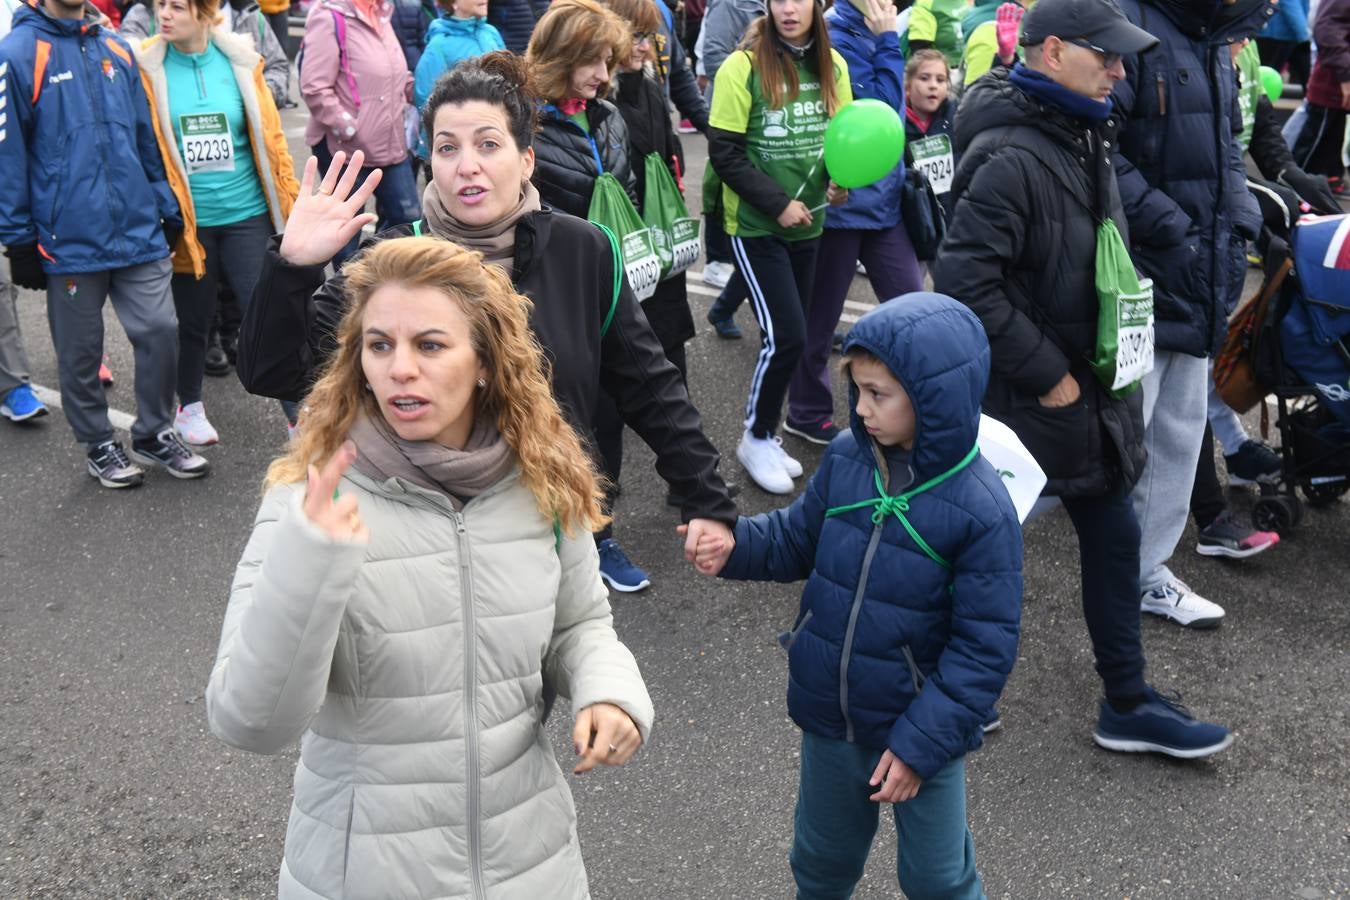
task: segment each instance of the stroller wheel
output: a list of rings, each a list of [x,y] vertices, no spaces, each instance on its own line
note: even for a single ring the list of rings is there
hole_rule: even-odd
[[[1309,483],[1302,484],[1302,490],[1310,505],[1315,508],[1321,508],[1334,503],[1350,489],[1350,481],[1341,481],[1337,482]]]
[[[1283,535],[1293,530],[1302,520],[1302,505],[1296,496],[1277,494],[1270,496],[1262,496],[1253,507],[1252,518],[1255,529],[1263,531],[1273,531]]]

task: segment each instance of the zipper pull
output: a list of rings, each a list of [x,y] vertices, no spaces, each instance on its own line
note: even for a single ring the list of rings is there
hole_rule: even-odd
[[[466,526],[462,512],[457,511],[453,511],[452,515],[457,527],[457,533],[462,535],[466,533]]]

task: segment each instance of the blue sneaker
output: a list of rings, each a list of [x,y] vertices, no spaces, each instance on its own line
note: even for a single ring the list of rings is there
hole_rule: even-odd
[[[707,319],[714,329],[719,338],[726,339],[741,339],[744,335],[730,314],[724,317],[717,315],[718,311],[715,305],[707,313]]]
[[[48,415],[49,409],[36,397],[29,384],[20,384],[11,390],[0,404],[0,415],[14,422],[21,422]]]
[[[628,593],[641,591],[650,585],[650,581],[646,573],[631,562],[614,538],[604,539],[598,546],[600,574],[602,578],[612,590]]]
[[[1098,724],[1094,734],[1094,741],[1104,748],[1119,752],[1156,752],[1183,759],[1201,758],[1220,752],[1232,744],[1233,734],[1222,726],[1197,720],[1181,705],[1177,696],[1163,696],[1151,688],[1145,688],[1145,702],[1127,713],[1117,713],[1105,699],[1101,704]]]

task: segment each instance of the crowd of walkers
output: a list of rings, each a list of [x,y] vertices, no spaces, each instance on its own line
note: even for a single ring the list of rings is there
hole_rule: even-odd
[[[629,761],[650,734],[654,711],[635,661],[614,632],[607,595],[650,586],[613,529],[627,426],[652,448],[691,564],[705,576],[806,582],[798,615],[781,639],[789,660],[788,710],[803,733],[791,865],[800,898],[849,896],[862,873],[883,802],[894,805],[898,880],[908,897],[982,897],[965,810],[964,757],[1002,724],[996,705],[1017,657],[1024,563],[1019,512],[977,442],[983,415],[1007,425],[1047,477],[1041,505],[1061,503],[1079,539],[1082,609],[1104,692],[1092,738],[1106,750],[1208,758],[1234,740],[1146,678],[1141,613],[1203,630],[1226,616],[1168,568],[1192,516],[1200,554],[1243,559],[1275,548],[1280,536],[1247,527],[1228,508],[1212,445],[1219,440],[1230,485],[1278,480],[1281,461],[1217,395],[1211,365],[1249,266],[1302,213],[1340,214],[1350,90],[1350,1],[1246,0],[920,0],[897,9],[890,0],[682,0],[315,0],[294,46],[284,0],[0,1],[0,416],[26,425],[49,412],[31,387],[14,286],[44,291],[64,413],[101,486],[135,487],[152,467],[184,480],[209,474],[204,448],[224,440],[207,415],[203,376],[235,371],[248,392],[279,401],[287,436],[235,577],[205,704],[213,732],[232,745],[268,754],[302,742],[280,896],[588,896],[571,801],[543,729],[557,696],[570,700],[577,773]],[[586,219],[611,183],[647,218],[653,179],[686,179],[682,133],[706,137],[703,280],[721,289],[706,317],[719,338],[742,338],[735,315],[747,299],[760,335],[734,458],[756,488],[796,499],[769,514],[745,518],[689,393],[686,343],[696,332],[682,270],[635,294],[619,240]],[[824,160],[830,120],[856,99],[890,106],[907,138],[895,168],[871,184],[841,188]],[[133,348],[136,415],[127,449],[108,417],[102,307],[109,301]],[[1287,68],[1307,99],[1283,129],[1258,75],[1262,63]],[[280,123],[293,89],[309,113],[299,174]],[[880,304],[841,336],[840,312],[860,270]],[[829,447],[809,474],[782,436]],[[844,381],[849,422],[835,425],[835,374]]]

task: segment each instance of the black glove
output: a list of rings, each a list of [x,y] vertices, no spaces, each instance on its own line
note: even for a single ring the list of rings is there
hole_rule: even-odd
[[[41,262],[41,258],[36,244],[7,246],[4,251],[10,262],[12,280],[16,285],[35,290],[46,290],[47,278]]]
[[[171,255],[175,252],[178,244],[184,233],[184,226],[182,222],[166,220],[162,221],[162,230]]]
[[[1323,214],[1339,214],[1343,211],[1336,197],[1332,192],[1326,178],[1322,176],[1312,175],[1292,165],[1281,173],[1276,180],[1295,191],[1303,201],[1312,207],[1313,211]]]

